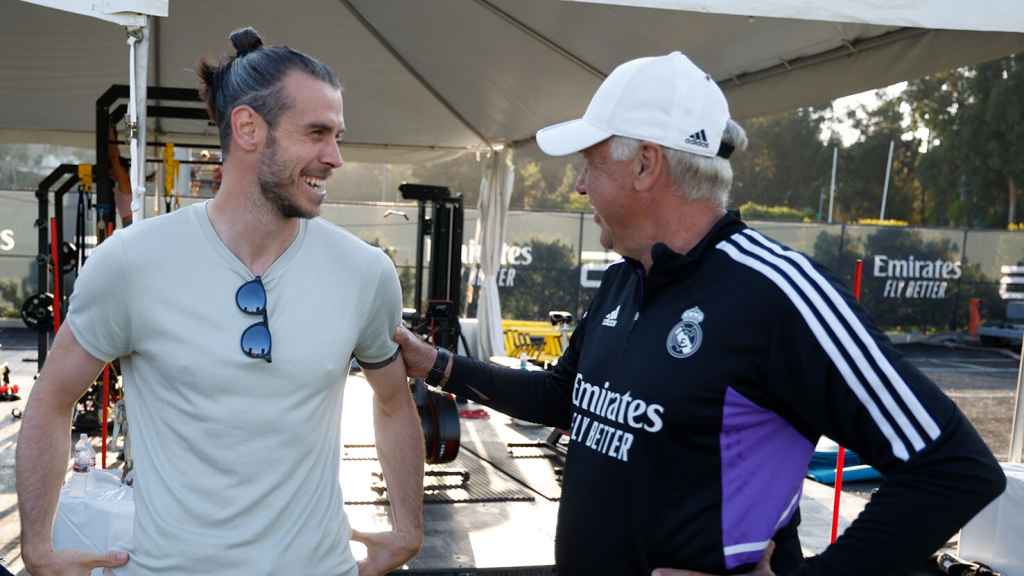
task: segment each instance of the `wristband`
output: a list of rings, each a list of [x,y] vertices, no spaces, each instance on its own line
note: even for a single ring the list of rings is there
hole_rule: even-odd
[[[425,378],[425,383],[431,386],[440,388],[444,380],[446,370],[450,356],[450,352],[446,349],[442,347],[436,348],[437,354],[434,364]]]

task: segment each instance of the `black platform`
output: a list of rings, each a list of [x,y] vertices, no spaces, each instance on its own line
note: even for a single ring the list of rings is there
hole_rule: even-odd
[[[490,419],[461,420],[461,447],[457,460],[446,465],[426,465],[424,500],[424,542],[422,550],[400,574],[546,576],[554,574],[554,537],[560,488],[559,479],[562,464],[557,453],[542,442],[550,432],[549,428],[513,425],[507,416],[488,410]],[[353,527],[364,530],[385,529],[390,525],[386,491],[369,429],[363,427],[355,434],[346,434],[340,466],[345,507]],[[358,402],[354,385],[347,393],[346,404]]]

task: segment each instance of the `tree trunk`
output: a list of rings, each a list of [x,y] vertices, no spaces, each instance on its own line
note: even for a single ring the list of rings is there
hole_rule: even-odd
[[[1015,211],[1017,199],[1017,187],[1014,180],[1011,176],[1007,176],[1008,186],[1008,225],[1016,224],[1016,213]]]

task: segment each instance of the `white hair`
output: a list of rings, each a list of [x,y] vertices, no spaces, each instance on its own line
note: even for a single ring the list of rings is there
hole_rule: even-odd
[[[691,200],[709,199],[723,209],[727,206],[733,178],[733,174],[729,160],[721,157],[707,157],[667,147],[661,146],[667,159],[673,184]],[[642,140],[621,136],[615,136],[610,139],[610,153],[613,160],[631,160],[638,154]],[[743,150],[747,147],[748,141],[745,131],[740,125],[730,119],[727,123],[722,139],[723,143],[730,145],[736,150]]]

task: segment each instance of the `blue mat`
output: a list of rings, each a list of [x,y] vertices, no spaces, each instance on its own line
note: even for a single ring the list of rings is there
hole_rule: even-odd
[[[812,456],[809,466],[807,477],[827,485],[835,485],[835,471],[837,456],[837,451],[833,450],[816,451]],[[869,465],[863,464],[858,454],[851,450],[846,450],[844,461],[843,476],[843,483],[851,483],[881,480],[882,475],[875,469]]]

